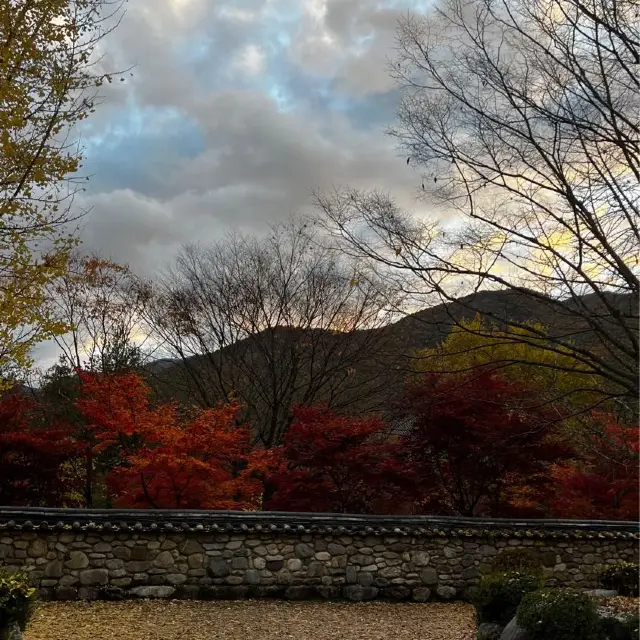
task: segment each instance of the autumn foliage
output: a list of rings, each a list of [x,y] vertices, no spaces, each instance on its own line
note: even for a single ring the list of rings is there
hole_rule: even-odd
[[[570,458],[573,452],[566,442],[554,435],[553,422],[547,410],[533,407],[527,389],[516,383],[504,381],[493,373],[462,377],[456,376],[427,375],[408,387],[399,415],[411,421],[413,428],[404,440],[409,465],[416,479],[415,510],[420,513],[472,516],[541,516],[541,506],[535,498],[544,494],[553,480],[548,470],[552,463]]]
[[[36,506],[80,506],[89,504],[87,486],[97,497],[96,505],[141,508],[175,508],[417,514],[508,517],[638,519],[638,428],[620,424],[608,413],[590,415],[581,437],[569,437],[557,410],[539,402],[522,381],[507,380],[492,372],[458,375],[440,373],[422,374],[408,385],[391,418],[341,415],[324,406],[301,406],[292,408],[292,421],[281,446],[268,450],[257,446],[253,425],[240,422],[241,408],[234,400],[210,410],[154,402],[150,388],[137,373],[100,373],[77,370],[73,417],[65,424],[62,413],[49,412],[35,400],[15,392],[0,398],[0,504]]]
[[[152,407],[150,400],[150,389],[136,373],[103,375],[80,372],[84,390],[78,405],[95,437],[94,453],[111,450],[117,458],[113,469],[106,479],[115,505],[130,507],[221,509],[256,509],[263,491],[260,478],[269,460],[265,452],[251,451],[248,429],[235,423],[238,406],[232,402],[215,409],[180,412],[176,405],[168,404]]]
[[[284,444],[275,451],[280,464],[270,480],[278,489],[265,506],[269,510],[333,512],[374,513],[387,510],[407,482],[402,473],[398,444],[385,439],[385,426],[380,419],[338,416],[326,407],[297,407],[293,409],[294,420],[284,439]]]
[[[46,429],[34,427],[34,422],[37,416],[37,404],[20,393],[6,393],[0,402],[0,504],[14,506],[75,506],[71,494],[76,480],[70,463],[79,453],[79,444],[72,439],[69,429],[60,423]]]
[[[32,349],[37,343],[69,332],[70,325],[55,318],[47,290],[51,284],[68,272],[69,253],[78,242],[72,229],[79,211],[72,204],[74,194],[80,189],[82,146],[73,143],[76,127],[94,111],[96,87],[111,79],[111,75],[99,73],[93,53],[109,29],[105,29],[108,14],[116,19],[119,11],[110,0],[12,0],[0,2],[0,175],[0,370],[23,373],[32,363]],[[0,388],[8,388],[5,379],[0,379]]]
[[[595,414],[594,419],[594,430],[587,438],[584,454],[577,459],[554,465],[551,474],[557,485],[563,487],[562,491],[553,493],[550,512],[557,517],[632,520],[638,520],[640,446],[637,427],[630,427],[617,424],[614,417],[606,414]]]

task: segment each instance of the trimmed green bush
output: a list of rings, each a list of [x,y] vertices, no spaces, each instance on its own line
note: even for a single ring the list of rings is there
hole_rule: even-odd
[[[16,622],[22,631],[24,630],[35,609],[36,590],[31,587],[28,577],[24,572],[9,572],[5,570],[0,572],[0,639]]]
[[[639,584],[640,578],[638,565],[630,562],[623,561],[608,567],[600,574],[600,581],[602,586],[607,589],[615,589],[619,595],[637,597],[639,594]]]
[[[493,560],[491,564],[492,568],[492,572],[508,572],[515,571],[537,575],[542,574],[541,561],[539,556],[529,549],[523,548],[509,549],[497,555]]]
[[[518,571],[509,571],[507,572],[495,572],[483,577],[473,600],[476,611],[478,624],[491,622],[505,625],[512,619],[521,600],[525,594],[540,589],[542,580],[539,575]]]
[[[640,619],[638,614],[628,613],[612,616],[601,616],[600,620],[605,636],[609,640],[637,640],[640,628]]]
[[[517,623],[529,631],[531,640],[602,640],[606,639],[594,602],[586,594],[570,589],[546,589],[526,594],[523,598],[517,610]]]

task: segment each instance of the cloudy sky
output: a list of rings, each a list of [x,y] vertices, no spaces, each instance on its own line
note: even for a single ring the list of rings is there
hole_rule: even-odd
[[[83,130],[87,172],[92,175],[83,203],[93,207],[82,234],[86,245],[149,275],[185,241],[214,239],[230,225],[261,231],[267,223],[310,206],[309,189],[343,185],[390,190],[405,205],[414,206],[418,177],[399,156],[392,139],[384,134],[384,127],[393,122],[399,94],[387,72],[387,61],[392,58],[397,20],[408,11],[427,11],[425,0],[374,1],[363,0],[130,0],[121,26],[104,42],[109,67],[121,69],[134,65],[133,76],[107,87],[104,103]]]
[[[82,135],[86,158],[84,170],[92,176],[80,204],[91,208],[82,232],[85,247],[130,265],[139,275],[150,276],[186,242],[218,238],[231,225],[261,233],[270,222],[310,207],[309,190],[343,186],[388,189],[401,204],[418,210],[417,196],[418,175],[407,165],[383,129],[393,122],[400,92],[388,75],[388,61],[394,57],[394,40],[398,20],[408,12],[427,12],[430,0],[152,0],[130,0],[120,27],[104,41],[104,65],[115,70],[134,66],[133,75],[105,87],[103,104],[85,125]],[[38,351],[48,360],[52,350],[45,346]]]

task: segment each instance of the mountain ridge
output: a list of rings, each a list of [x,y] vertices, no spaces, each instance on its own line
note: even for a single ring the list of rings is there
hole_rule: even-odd
[[[593,343],[595,339],[585,321],[580,321],[571,305],[575,304],[593,307],[602,306],[595,296],[586,296],[578,301],[560,301],[512,290],[482,291],[453,301],[424,308],[382,327],[360,330],[351,334],[331,334],[326,330],[314,330],[326,334],[317,338],[324,345],[332,345],[337,341],[350,342],[356,334],[364,339],[375,334],[381,345],[379,353],[374,357],[368,353],[356,367],[358,376],[368,379],[344,392],[351,410],[364,412],[378,409],[399,392],[409,372],[408,358],[418,349],[435,347],[445,339],[454,324],[464,319],[472,319],[478,314],[493,323],[500,324],[500,319],[519,324],[540,323],[548,327],[551,334],[575,336],[576,343],[584,344]],[[193,384],[206,386],[206,367],[211,365],[223,367],[223,359],[228,359],[232,368],[234,357],[252,360],[266,334],[261,332],[214,352],[191,356],[182,360],[163,359],[147,364],[147,370],[154,379],[163,381],[164,394],[172,398],[170,378],[181,379],[183,388],[178,397],[197,395],[192,388]],[[272,344],[299,344],[301,330],[293,327],[277,327],[270,336]],[[622,314],[636,320],[637,314],[630,296],[613,294],[608,301]],[[254,372],[245,361],[242,365],[257,378],[263,376],[262,363],[255,356],[256,367]],[[245,371],[245,384],[253,384]],[[241,400],[245,389],[236,389]],[[220,395],[212,394],[218,401],[224,398]],[[313,401],[324,401],[322,394]],[[300,398],[293,397],[292,402],[298,402]]]

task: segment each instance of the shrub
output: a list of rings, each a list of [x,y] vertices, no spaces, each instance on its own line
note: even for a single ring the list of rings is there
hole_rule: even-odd
[[[600,575],[600,581],[602,586],[607,589],[615,589],[619,595],[637,597],[639,594],[639,569],[638,565],[628,562],[623,561],[609,567],[604,570]]]
[[[495,572],[483,577],[473,600],[476,611],[478,624],[492,622],[505,625],[512,619],[523,596],[528,593],[540,588],[541,584],[540,576],[529,573],[517,571]]]
[[[2,638],[5,632],[16,623],[24,630],[34,610],[36,590],[31,587],[27,575],[23,572],[13,572],[1,571],[0,576],[0,638]]]
[[[515,571],[537,575],[542,574],[541,562],[539,557],[530,550],[524,548],[510,549],[498,554],[492,561],[492,572],[506,572]]]
[[[531,640],[603,640],[605,637],[595,605],[587,595],[570,589],[549,589],[526,594],[523,598],[517,610],[517,623],[529,631]]]
[[[640,619],[637,613],[625,613],[617,615],[609,616],[610,615],[602,616],[601,614],[600,620],[605,636],[609,640],[637,640],[640,626]]]

